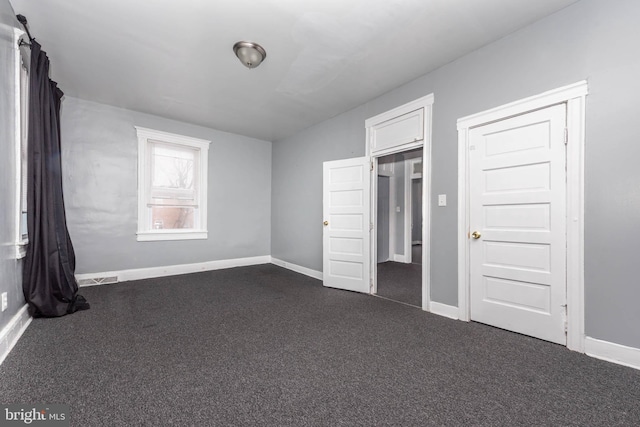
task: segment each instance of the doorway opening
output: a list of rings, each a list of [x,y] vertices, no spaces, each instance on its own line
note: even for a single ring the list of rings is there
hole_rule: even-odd
[[[378,157],[376,195],[376,274],[377,280],[376,295],[392,300],[420,308],[423,304],[422,265],[422,232],[423,225],[422,216],[423,176],[422,171],[423,149],[420,148]]]

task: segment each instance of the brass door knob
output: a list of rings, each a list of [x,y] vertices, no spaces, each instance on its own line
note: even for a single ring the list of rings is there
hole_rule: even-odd
[[[479,239],[481,237],[481,233],[477,232],[479,231],[475,231],[470,235],[475,239]]]
[[[328,221],[324,221],[323,224],[324,226],[328,226],[329,224],[329,222]]]

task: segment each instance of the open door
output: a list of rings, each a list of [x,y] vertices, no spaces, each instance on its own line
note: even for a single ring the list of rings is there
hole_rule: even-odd
[[[324,286],[366,293],[370,292],[370,163],[366,157],[323,162],[323,282]]]

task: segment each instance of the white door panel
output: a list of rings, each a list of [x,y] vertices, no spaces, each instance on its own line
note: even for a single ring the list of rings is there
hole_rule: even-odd
[[[416,110],[383,122],[376,124],[371,127],[371,151],[372,153],[391,148],[408,143],[424,139],[424,109],[422,108]]]
[[[475,128],[469,130],[470,216],[471,232],[477,231],[480,235],[477,239],[471,238],[470,251],[471,319],[557,343],[566,344],[564,325],[566,297],[566,182],[564,137],[566,122],[566,105],[558,105]]]
[[[327,162],[323,163],[323,282],[325,286],[366,293],[369,293],[370,261],[370,175],[369,162],[365,157]]]

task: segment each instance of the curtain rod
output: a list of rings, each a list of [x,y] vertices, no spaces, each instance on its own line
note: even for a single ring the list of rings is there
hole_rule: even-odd
[[[17,20],[22,24],[25,30],[30,41],[31,42],[35,40],[36,39],[32,37],[28,28],[28,24],[27,19],[24,15],[20,14],[16,15]],[[26,46],[31,46],[31,44],[26,42],[25,41],[21,39],[18,44],[20,45],[18,46],[28,45]]]

